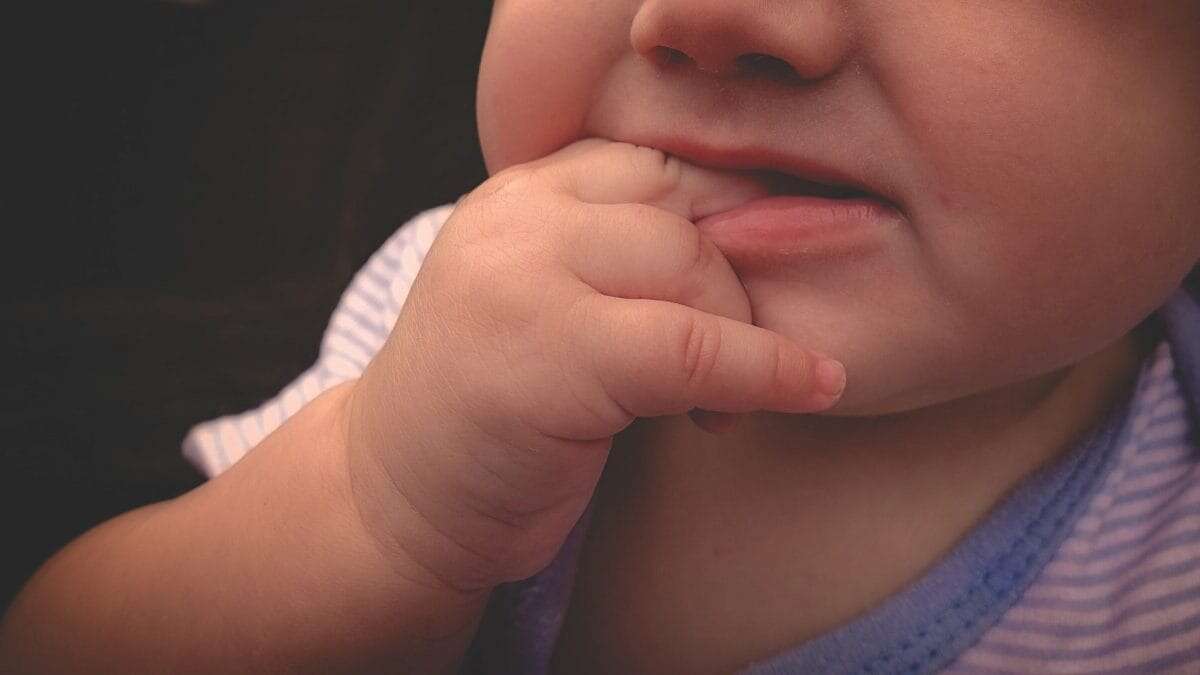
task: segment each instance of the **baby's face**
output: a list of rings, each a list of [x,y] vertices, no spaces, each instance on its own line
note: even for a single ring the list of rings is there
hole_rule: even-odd
[[[670,137],[717,149],[763,147],[837,168],[886,190],[906,219],[903,227],[882,232],[869,254],[849,257],[814,254],[782,267],[738,271],[752,304],[755,322],[845,361],[851,382],[839,411],[873,414],[912,408],[1028,379],[1077,361],[1125,334],[1166,299],[1200,254],[1200,1],[905,0],[497,0],[482,63],[478,103],[480,137],[489,172],[536,159],[581,138],[596,136],[645,145]],[[750,54],[765,54],[793,68],[796,78],[784,78]],[[687,55],[667,60],[667,47]]]

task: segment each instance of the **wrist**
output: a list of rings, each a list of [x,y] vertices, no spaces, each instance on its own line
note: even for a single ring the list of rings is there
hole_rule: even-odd
[[[407,548],[375,526],[382,524],[365,505],[380,504],[374,492],[363,493],[362,481],[356,478],[350,443],[349,409],[356,381],[350,381],[326,391],[294,418],[295,426],[289,430],[295,443],[282,443],[281,447],[303,447],[312,449],[315,466],[307,472],[314,479],[313,489],[328,508],[340,514],[329,518],[343,525],[324,541],[332,548],[343,548],[337,574],[342,578],[343,592],[355,587],[370,595],[378,595],[381,605],[391,607],[383,613],[408,625],[405,641],[415,642],[413,653],[423,652],[421,644],[436,645],[439,650],[456,644],[464,650],[473,635],[488,600],[491,587],[468,591],[447,583],[407,553]],[[403,505],[382,504],[396,516],[404,511]]]
[[[356,380],[329,391],[328,423],[338,437],[336,445],[345,486],[344,497],[363,534],[397,574],[409,582],[468,604],[486,599],[492,588],[501,581],[490,574],[492,564],[471,553],[449,536],[421,511],[393,471],[395,466],[404,464],[399,455],[407,450],[367,432],[361,422],[363,408],[362,389]],[[414,430],[419,426],[399,417],[403,411],[395,410],[390,421],[398,428]],[[451,495],[450,487],[429,489]]]

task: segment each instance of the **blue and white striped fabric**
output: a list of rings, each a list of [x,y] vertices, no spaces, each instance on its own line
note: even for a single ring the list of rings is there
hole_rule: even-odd
[[[336,307],[323,337],[317,362],[274,397],[253,410],[199,424],[190,431],[183,442],[183,453],[205,476],[212,477],[224,471],[303,406],[331,387],[361,375],[366,365],[380,349],[395,324],[416,274],[436,235],[453,210],[455,204],[448,204],[421,212],[398,229],[355,276]]]
[[[863,672],[1042,673],[1200,673],[1200,459],[1195,433],[1200,396],[1200,304],[1182,289],[1158,312],[1167,322],[1166,335],[1145,365],[1127,404],[1064,462],[1029,480],[934,569],[905,592],[847,626],[750,668],[753,673]],[[218,475],[320,392],[360,374],[394,326],[420,264],[454,204],[426,210],[402,226],[356,276],[332,315],[316,364],[270,400],[254,410],[200,424],[184,440],[184,454],[208,476]],[[569,583],[589,517],[586,512],[560,555],[544,573],[495,592],[488,615],[499,617],[503,628],[489,636],[486,620],[468,661],[469,672],[544,673],[569,595]],[[1003,579],[982,573],[981,552],[1002,550],[1015,566],[1004,569]],[[969,622],[946,621],[943,636],[926,635],[945,615],[970,611]],[[880,649],[886,638],[904,649]]]
[[[1179,384],[1168,344],[1162,343],[1150,371],[1151,382],[1131,421],[1131,432],[1106,480],[1067,538],[1017,604],[956,662],[955,673],[1058,673],[1159,672],[1200,673],[1200,458],[1193,440],[1194,423]]]

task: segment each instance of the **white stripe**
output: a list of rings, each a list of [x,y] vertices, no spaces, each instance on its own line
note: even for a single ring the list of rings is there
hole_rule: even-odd
[[[342,301],[346,307],[371,320],[377,320],[378,308],[369,303],[362,295],[356,292],[357,289],[353,289],[342,297]]]
[[[403,248],[408,245],[411,238],[407,224],[396,231],[385,243],[383,248],[387,253],[390,260],[399,261]]]
[[[388,308],[390,310],[397,310],[403,307],[411,288],[411,283],[407,281],[398,275],[393,281],[389,289],[389,293],[392,301]]]
[[[299,385],[302,393],[306,402],[310,402],[319,397],[322,392],[318,378],[312,371],[308,371],[301,379]]]
[[[1145,391],[1144,402],[1152,408],[1165,400],[1178,394],[1178,388],[1172,377],[1165,377],[1149,385]]]
[[[1088,658],[1076,658],[1048,661],[1042,659],[1011,656],[987,651],[988,639],[966,652],[963,657],[963,662],[971,666],[1015,669],[1019,672],[1036,673],[1062,673],[1066,674],[1089,673],[1101,670],[1123,668],[1134,668],[1160,657],[1167,656],[1196,646],[1200,641],[1200,627],[1148,645],[1131,646],[1108,655]]]
[[[1148,413],[1152,421],[1157,421],[1168,418],[1176,414],[1181,414],[1186,412],[1187,405],[1182,397],[1172,397],[1157,404],[1150,409]]]
[[[1170,343],[1164,341],[1159,343],[1155,349],[1154,356],[1154,360],[1150,371],[1153,376],[1163,378],[1173,373],[1174,361]]]
[[[415,238],[418,247],[423,257],[428,251],[434,240],[437,232],[434,226],[431,218],[427,217],[422,217],[417,223]]]
[[[1147,445],[1172,439],[1182,439],[1189,426],[1186,418],[1177,418],[1169,421],[1162,421],[1145,430],[1140,436],[1138,440],[1140,444]]]
[[[282,406],[285,417],[289,418],[296,414],[304,405],[304,401],[297,387],[291,385],[285,391],[282,397]]]
[[[1183,493],[1175,493],[1167,492],[1131,502],[1127,502],[1099,514],[1089,513],[1080,519],[1071,540],[1081,539],[1097,531],[1105,525],[1118,519],[1134,517],[1148,517],[1155,512],[1168,506],[1176,508],[1186,508],[1200,504],[1200,490],[1189,490]]]
[[[399,254],[400,248],[389,239],[374,255],[381,257],[385,262],[389,269],[394,270],[398,268],[400,264]]]
[[[1170,522],[1152,521],[1116,531],[1120,538],[1105,545],[1125,545],[1125,548],[1110,552],[1102,558],[1091,560],[1086,559],[1095,551],[1080,542],[1069,540],[1070,550],[1065,546],[1054,557],[1043,574],[1052,574],[1057,577],[1062,569],[1062,576],[1092,575],[1109,573],[1125,565],[1130,559],[1145,553],[1145,549],[1164,539],[1179,535],[1200,531],[1200,514],[1192,514]],[[1186,544],[1176,544],[1196,547],[1196,541]]]
[[[261,407],[262,413],[261,421],[264,431],[268,435],[273,432],[281,425],[283,418],[282,410],[279,404],[278,397],[277,397]]]
[[[384,316],[384,319],[389,332],[393,331],[399,317],[399,313],[388,309]]]
[[[330,332],[325,337],[324,348],[331,350],[335,354],[345,357],[355,363],[356,367],[361,371],[371,359],[371,354],[367,353],[363,348],[340,333]]]
[[[1117,498],[1133,492],[1149,488],[1153,488],[1168,484],[1198,465],[1185,462],[1179,464],[1164,466],[1150,472],[1135,476],[1131,478],[1126,478],[1116,493]]]
[[[206,475],[213,478],[222,471],[226,463],[222,461],[214,436],[211,422],[195,427],[194,438],[199,453],[197,458],[200,462]]]
[[[329,353],[322,358],[322,364],[331,374],[343,377],[345,379],[351,379],[361,375],[361,369],[344,357],[336,353]]]
[[[364,272],[360,272],[356,277],[350,289],[350,294],[360,293],[381,305],[386,303],[387,297],[387,290],[383,285]],[[369,316],[371,312],[363,312]]]
[[[416,278],[422,263],[413,247],[406,247],[402,253],[401,258],[401,273],[405,279],[410,283]]]
[[[1180,467],[1186,464],[1192,464],[1196,462],[1184,453],[1180,453],[1180,455],[1175,457],[1162,457],[1152,461],[1140,462],[1129,467],[1129,475],[1136,477],[1143,477],[1166,470],[1172,467]]]
[[[1189,545],[1180,545],[1162,550],[1140,562],[1125,574],[1104,579],[1088,585],[1059,585],[1049,581],[1036,583],[1027,590],[1024,597],[1034,599],[1080,601],[1092,601],[1109,596],[1119,591],[1127,591],[1132,589],[1122,589],[1123,585],[1133,579],[1145,575],[1152,575],[1161,569],[1196,559],[1198,552],[1194,541]]]
[[[236,463],[245,453],[247,449],[244,441],[242,441],[230,417],[226,417],[221,419],[218,425],[218,434],[219,440],[228,458],[229,465]]]
[[[386,257],[378,253],[376,253],[369,258],[367,263],[366,268],[378,275],[389,279],[396,273],[396,266],[390,263]]]
[[[1180,442],[1171,442],[1166,444],[1151,448],[1144,447],[1139,450],[1137,454],[1137,461],[1138,465],[1144,465],[1150,463],[1163,461],[1180,458],[1190,452],[1190,448],[1182,446]]]
[[[323,390],[327,390],[354,378],[332,372],[323,367],[319,370],[319,376],[321,380],[321,385]]]
[[[240,417],[238,425],[241,436],[246,440],[251,448],[255,447],[261,442],[264,437],[256,415],[252,414],[245,414]]]
[[[1157,579],[1120,595],[1114,594],[1109,605],[1099,609],[1061,608],[1029,607],[1019,603],[1004,616],[1001,625],[1010,621],[1032,621],[1076,627],[1090,626],[1097,627],[1103,625],[1132,605],[1155,600],[1186,589],[1200,587],[1200,567],[1174,576]]]
[[[375,352],[382,346],[385,336],[379,333],[367,330],[361,324],[346,313],[340,312],[334,316],[331,326],[351,335],[364,344],[366,348]],[[373,355],[368,355],[368,360]]]

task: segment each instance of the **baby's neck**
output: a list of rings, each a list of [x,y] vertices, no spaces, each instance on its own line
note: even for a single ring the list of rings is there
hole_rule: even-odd
[[[735,431],[716,437],[699,430],[683,415],[642,420],[618,436],[600,485],[564,636],[561,658],[571,672],[655,669],[673,672],[721,672],[799,643],[842,625],[908,585],[943,555],[1023,477],[1065,452],[1118,401],[1136,374],[1145,349],[1131,337],[1069,369],[1021,386],[908,414],[869,418],[833,418],[759,414],[747,416]],[[596,663],[597,645],[604,645],[611,662]],[[579,670],[575,665],[587,662],[596,670]]]
[[[622,458],[642,481],[661,481],[664,489],[676,492],[688,485],[733,499],[754,498],[778,491],[790,492],[800,505],[810,496],[815,506],[859,497],[873,500],[894,499],[919,508],[917,501],[932,500],[954,505],[959,519],[968,505],[972,523],[1026,475],[1070,449],[1087,430],[1100,421],[1131,385],[1148,347],[1131,334],[1079,363],[1031,381],[907,413],[870,417],[803,416],[760,412],[744,416],[736,430],[717,436],[699,430],[684,415],[641,420],[626,432],[635,438],[640,457]]]

